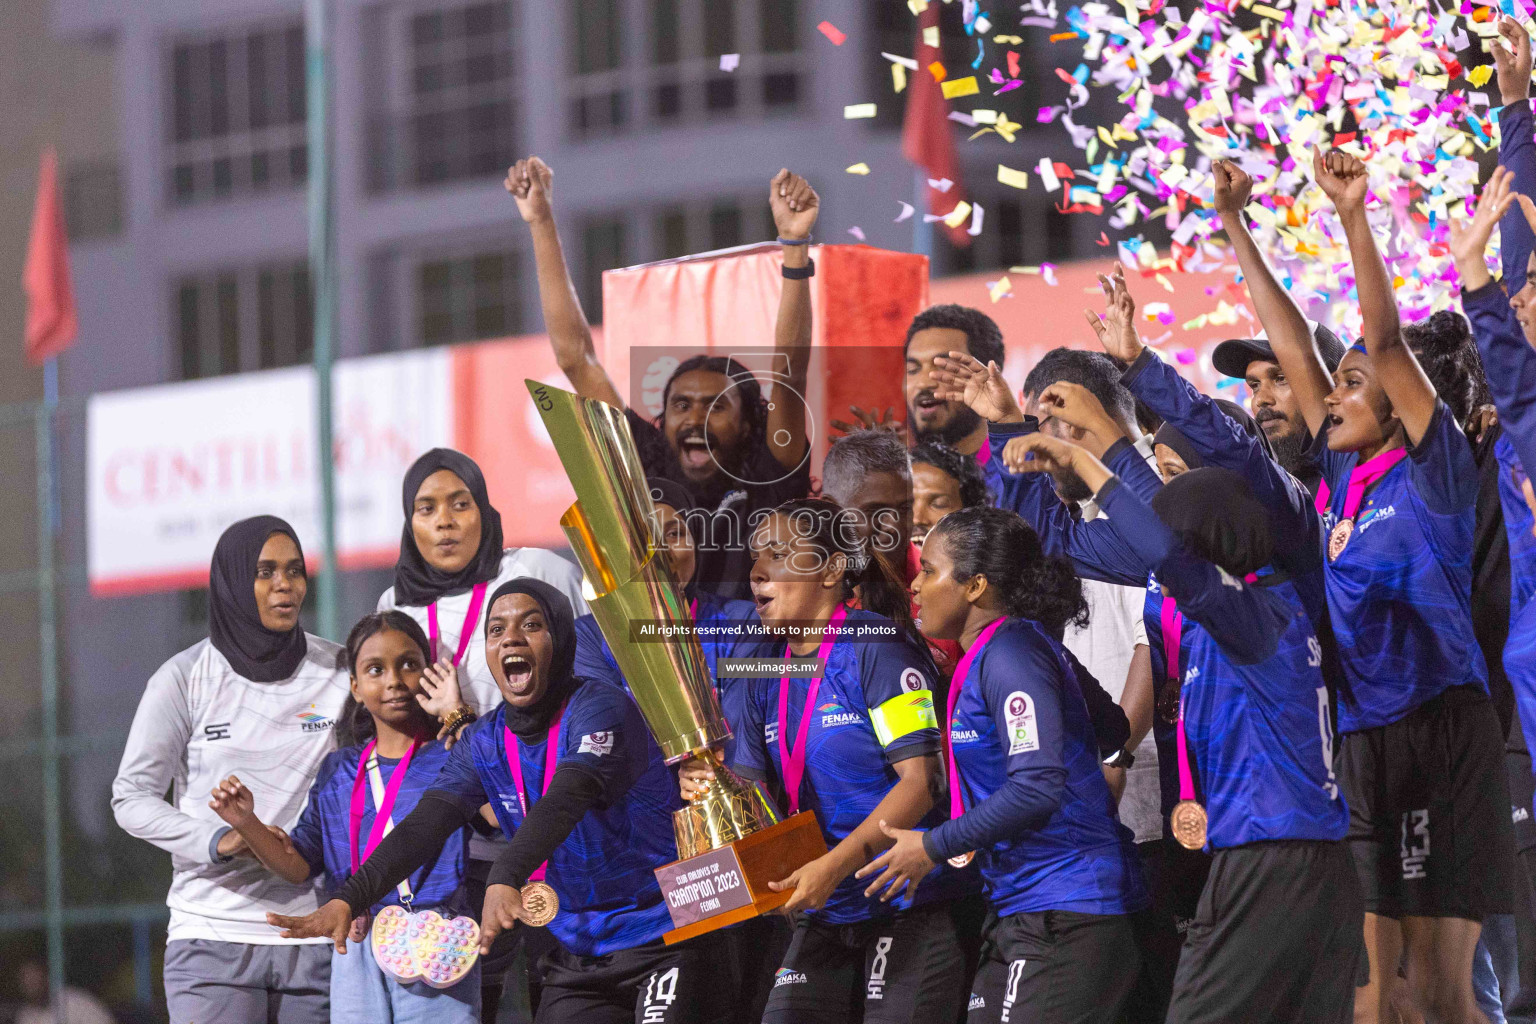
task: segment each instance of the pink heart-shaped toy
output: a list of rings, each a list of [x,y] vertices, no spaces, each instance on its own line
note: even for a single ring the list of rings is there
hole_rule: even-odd
[[[389,906],[379,912],[372,926],[370,940],[375,961],[381,970],[405,984],[421,981],[437,989],[450,988],[464,978],[477,962],[480,931],[478,924],[470,918],[462,916],[446,919],[431,910],[409,912],[398,906]]]

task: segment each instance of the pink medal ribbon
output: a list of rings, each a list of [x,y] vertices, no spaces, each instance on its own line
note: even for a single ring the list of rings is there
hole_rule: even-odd
[[[1377,481],[1406,456],[1406,449],[1398,448],[1380,454],[1354,468],[1350,474],[1341,519],[1352,519],[1357,512],[1363,500],[1365,490]],[[1330,506],[1331,490],[1326,480],[1320,483],[1315,502],[1316,511],[1325,515]]]
[[[964,810],[958,765],[953,752],[952,733],[954,716],[960,693],[966,681],[972,663],[1007,618],[1001,617],[985,626],[973,644],[962,656],[956,666],[947,700],[945,723],[941,736],[949,782],[950,796],[950,820],[962,817]]]
[[[814,676],[810,684],[792,750],[786,744],[789,685],[789,675],[781,676],[779,691],[779,725],[777,739],[790,815],[799,813],[799,789],[803,778],[809,725],[823,676]],[[825,663],[835,643],[837,630],[846,618],[847,606],[840,605],[832,615],[816,655],[816,660]],[[794,657],[791,648],[786,644],[785,659]]]
[[[477,626],[481,609],[487,592],[488,584],[483,582],[474,586],[459,640],[458,648],[452,659],[452,665],[457,666],[463,658]],[[432,652],[436,657],[440,636],[437,607],[438,602],[434,601],[428,607],[429,642]]]
[[[396,767],[386,787],[383,802],[376,810],[376,815],[361,857],[359,853],[360,830],[367,804],[365,785],[368,764],[376,749],[376,739],[368,743],[361,753],[352,793],[349,818],[351,869],[355,874],[363,860],[369,857],[383,837],[384,831],[413,756],[420,745],[421,740],[413,740],[412,745]]]
[[[529,810],[529,803],[520,756],[520,743],[515,733],[504,725],[504,740],[509,767],[513,777],[521,810],[525,820]],[[547,792],[556,769],[558,740],[558,733],[566,707],[562,706],[550,728],[546,745],[545,768],[540,796]],[[529,876],[529,881],[542,880],[546,875],[547,861],[539,865]]]

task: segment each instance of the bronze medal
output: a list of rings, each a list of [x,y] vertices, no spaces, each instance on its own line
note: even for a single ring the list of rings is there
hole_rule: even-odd
[[[1170,816],[1170,824],[1175,839],[1185,848],[1191,850],[1201,850],[1205,846],[1207,835],[1207,815],[1205,809],[1195,800],[1181,800],[1172,810]]]
[[[1328,545],[1328,555],[1329,561],[1335,561],[1342,553],[1350,539],[1355,527],[1354,519],[1347,518],[1340,521],[1330,533]]]
[[[1156,703],[1156,707],[1164,722],[1169,725],[1175,724],[1179,717],[1181,698],[1181,684],[1177,681],[1165,681]]]
[[[559,909],[559,899],[553,888],[543,881],[532,881],[521,889],[522,904],[527,914],[526,923],[535,927],[545,927],[557,916]]]
[[[957,869],[962,869],[969,865],[975,856],[975,851],[971,851],[947,859],[947,863],[951,866]]]

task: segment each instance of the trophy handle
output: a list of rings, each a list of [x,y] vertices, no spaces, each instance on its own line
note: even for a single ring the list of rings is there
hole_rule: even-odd
[[[708,763],[716,776],[704,794],[688,802],[685,807],[672,813],[679,859],[686,859],[720,848],[779,822],[779,816],[756,784],[742,778],[729,770],[713,748],[706,747],[692,755]]]

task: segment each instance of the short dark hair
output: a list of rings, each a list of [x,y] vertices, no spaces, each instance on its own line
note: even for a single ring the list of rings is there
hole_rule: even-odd
[[[877,428],[859,430],[836,439],[828,450],[822,469],[822,493],[833,501],[844,501],[855,481],[871,473],[882,472],[897,473],[910,483],[910,461],[905,443],[891,431]]]
[[[1044,354],[1027,375],[1023,389],[1024,395],[1037,396],[1052,384],[1063,381],[1080,385],[1094,395],[1109,414],[1128,427],[1138,424],[1134,396],[1120,381],[1121,371],[1110,358],[1102,353],[1058,347]]]
[[[913,464],[920,463],[933,466],[958,482],[962,508],[990,504],[990,496],[982,469],[974,457],[965,455],[940,442],[930,441],[919,444],[911,450],[910,459]]]
[[[968,353],[983,364],[996,362],[1000,368],[1004,364],[1005,353],[1002,332],[994,320],[978,309],[956,304],[939,304],[922,311],[909,324],[904,345],[904,354],[916,332],[929,329],[957,329],[966,335]]]

